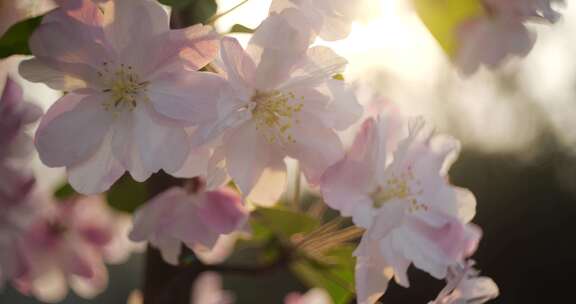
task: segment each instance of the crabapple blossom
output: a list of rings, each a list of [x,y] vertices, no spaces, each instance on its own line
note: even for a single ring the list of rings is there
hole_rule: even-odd
[[[259,27],[246,52],[234,38],[222,38],[221,55],[229,86],[222,94],[219,104],[221,111],[219,119],[212,123],[200,126],[198,131],[205,140],[222,135],[221,145],[216,149],[213,159],[223,163],[229,175],[239,187],[243,195],[256,203],[268,205],[275,202],[284,191],[286,172],[285,157],[289,156],[299,161],[304,174],[310,183],[316,183],[325,169],[343,155],[343,148],[336,131],[345,129],[361,116],[362,109],[342,81],[333,79],[333,75],[340,73],[346,64],[345,60],[326,47],[313,47],[309,49],[280,50],[263,47],[280,38],[262,32],[267,31],[273,34],[275,26],[282,27],[281,23],[277,24],[269,21],[277,15],[269,16],[267,27]],[[287,46],[291,42],[278,42]]]
[[[107,247],[114,243],[114,238],[123,236],[117,236],[117,217],[100,197],[77,197],[51,204],[46,213],[36,219],[22,237],[22,247],[27,268],[25,272],[14,279],[14,284],[17,289],[24,294],[32,295],[43,301],[50,302],[56,302],[62,300],[68,292],[68,284],[79,296],[91,298],[98,294],[107,286],[108,276],[104,262],[107,261],[107,256],[120,256],[124,254],[111,252],[120,247]]]
[[[436,300],[429,303],[430,304],[480,304],[496,298],[499,294],[499,289],[492,279],[478,276],[478,271],[472,267],[474,263],[471,261],[460,265],[456,265],[450,268],[447,278],[447,286],[441,291]]]
[[[460,41],[460,46],[456,55],[456,62],[461,71],[465,74],[472,74],[482,65],[492,68],[499,66],[507,59],[514,56],[525,57],[533,47],[537,36],[527,28],[526,23],[532,20],[550,23],[554,23],[560,18],[560,14],[552,8],[552,3],[564,1],[544,0],[482,0],[486,13],[466,21],[457,28],[457,35]]]
[[[178,264],[182,243],[193,250],[201,250],[212,249],[222,235],[229,234],[242,228],[248,218],[248,212],[243,205],[239,195],[230,189],[223,189],[215,191],[206,191],[202,189],[193,193],[179,187],[173,187],[160,194],[138,209],[134,216],[134,225],[130,235],[130,239],[137,242],[146,241],[160,250],[164,259],[171,264]]]
[[[190,138],[194,125],[215,119],[217,98],[222,79],[215,74],[196,71],[211,61],[218,53],[218,37],[210,27],[198,25],[178,30],[169,30],[169,16],[155,0],[110,0],[106,1],[64,0],[59,8],[47,14],[30,39],[30,47],[35,57],[20,64],[20,73],[27,79],[34,82],[42,82],[55,89],[69,92],[50,108],[43,118],[36,134],[35,142],[42,162],[51,167],[66,167],[71,185],[81,193],[91,194],[105,191],[127,170],[136,181],[144,181],[152,174],[162,169],[170,173],[177,172],[190,154]]]
[[[26,170],[25,162],[32,151],[32,141],[25,131],[25,127],[39,119],[41,112],[38,106],[22,101],[22,90],[18,84],[8,77],[0,97],[0,225],[0,288],[9,280],[23,273],[26,269],[26,264],[22,256],[22,243],[20,237],[32,222],[37,214],[41,213],[42,205],[38,196],[34,190],[35,180],[33,175]]]
[[[449,185],[446,174],[459,149],[459,143],[449,136],[434,136],[421,119],[410,121],[407,135],[401,136],[394,150],[393,157],[389,160],[387,151],[391,150],[389,138],[391,130],[400,130],[381,118],[369,118],[364,123],[349,152],[345,158],[327,170],[323,177],[321,189],[327,204],[340,211],[343,215],[352,216],[355,224],[367,229],[360,244],[354,254],[357,258],[356,273],[357,291],[359,303],[373,303],[385,292],[388,281],[393,278],[402,286],[408,287],[407,268],[412,264],[438,278],[444,278],[449,266],[459,263],[474,252],[480,237],[480,230],[468,223],[475,214],[475,198],[468,190]]]
[[[350,1],[348,0],[273,0],[270,9],[270,13],[277,13],[286,10],[297,10],[304,18],[314,30],[317,35],[325,40],[331,41],[344,39],[349,35],[353,21],[359,19],[363,14],[369,1],[363,0]]]

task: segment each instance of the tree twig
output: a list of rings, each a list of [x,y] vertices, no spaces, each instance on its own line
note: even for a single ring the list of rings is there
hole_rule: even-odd
[[[249,1],[250,0],[243,0],[243,1],[239,3],[233,7],[219,14],[215,15],[207,21],[207,24],[213,24],[220,18],[230,13],[243,5]]]

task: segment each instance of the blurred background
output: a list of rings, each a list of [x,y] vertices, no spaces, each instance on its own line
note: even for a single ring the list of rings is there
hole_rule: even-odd
[[[406,0],[374,0],[369,16],[355,25],[350,38],[335,43],[317,42],[332,47],[350,62],[345,76],[357,89],[359,98],[366,106],[377,107],[393,103],[408,115],[423,115],[442,132],[452,134],[463,142],[462,154],[451,171],[451,180],[457,185],[469,188],[478,196],[478,211],[474,222],[482,227],[484,234],[480,247],[474,258],[483,274],[492,277],[499,286],[501,294],[493,303],[571,303],[576,275],[576,162],[576,8],[572,4],[561,10],[563,17],[555,26],[532,26],[538,37],[535,47],[526,58],[509,62],[496,72],[483,70],[465,79],[454,69],[436,42],[419,20]],[[287,272],[253,278],[226,276],[223,288],[233,290],[239,304],[280,303],[285,293],[306,288]],[[95,300],[89,301],[70,295],[65,303],[125,303],[129,293],[142,285],[143,255],[135,255],[129,263],[111,268],[109,289]],[[384,298],[384,303],[426,303],[433,298],[444,283],[412,269],[412,288],[407,290],[392,284]],[[224,34],[236,23],[254,29],[266,16],[270,0],[250,0],[242,6],[218,20],[215,26]],[[27,83],[25,92],[28,99],[47,107],[60,95],[44,86]],[[62,171],[44,168],[37,159],[34,165],[43,188],[53,189],[63,182]],[[37,303],[8,288],[0,294],[0,303]],[[0,63],[0,71],[16,76],[16,65],[21,58],[13,57]],[[218,12],[225,12],[242,0],[218,0]],[[0,4],[0,22],[13,13]],[[244,43],[249,39],[249,34],[233,34]]]

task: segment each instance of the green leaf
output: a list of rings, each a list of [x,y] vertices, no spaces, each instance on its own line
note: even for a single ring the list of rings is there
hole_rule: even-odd
[[[193,0],[157,0],[161,3],[165,5],[171,6],[173,8],[177,9],[185,7],[191,3],[195,1]]]
[[[18,54],[22,55],[26,55],[31,54],[28,44],[28,41],[31,35],[41,22],[42,16],[28,19],[15,24],[6,31],[4,35],[0,39],[0,58],[5,58],[9,56]]]
[[[262,225],[271,230],[274,234],[288,238],[293,235],[299,233],[309,233],[320,225],[320,221],[319,220],[302,213],[298,213],[290,210],[279,207],[275,208],[258,208],[254,214],[254,218]]]
[[[348,304],[354,295],[354,270],[355,260],[352,254],[354,249],[351,245],[345,245],[332,250],[320,259],[306,259],[293,264],[291,268],[297,277],[310,287],[320,287],[325,289],[330,295],[335,304]]]
[[[132,212],[147,200],[147,192],[145,184],[134,181],[130,176],[126,174],[110,188],[107,194],[107,201],[110,206],[118,210],[126,212]]]
[[[65,183],[57,189],[54,193],[54,197],[58,199],[59,200],[65,200],[79,194],[72,188],[72,187],[69,183]]]
[[[240,24],[234,24],[229,31],[229,33],[254,33],[254,29],[252,29]]]
[[[191,19],[196,23],[205,23],[209,20],[216,14],[217,10],[217,4],[215,0],[192,0],[192,8],[191,10],[192,14]]]
[[[481,16],[484,12],[481,0],[413,0],[416,11],[425,25],[447,54],[451,57],[455,55],[458,47],[457,34],[457,29],[463,22],[475,17]]]

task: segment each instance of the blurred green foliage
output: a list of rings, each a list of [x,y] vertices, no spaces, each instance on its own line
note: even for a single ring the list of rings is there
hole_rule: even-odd
[[[65,183],[57,189],[54,193],[54,197],[60,201],[65,200],[79,194],[72,188],[72,187],[69,183]]]
[[[275,237],[289,241],[292,247],[291,249],[296,255],[289,269],[304,283],[310,288],[319,287],[326,289],[332,298],[335,304],[342,304],[349,303],[354,294],[354,267],[353,246],[349,244],[342,244],[323,252],[309,252],[304,248],[299,248],[298,236],[303,237],[322,228],[320,220],[304,213],[294,211],[281,206],[270,208],[259,208],[253,213],[252,230],[254,241],[261,241],[266,238],[270,239],[265,250],[269,260],[274,258],[281,249],[273,247],[281,244],[273,241]],[[329,241],[331,235],[327,235],[320,241]]]
[[[229,33],[253,33],[254,31],[254,29],[249,28],[241,24],[234,24],[229,31]]]
[[[217,5],[216,0],[158,0],[162,3],[171,6],[173,9],[173,16],[176,15],[179,24],[178,28],[188,26],[199,23],[206,23],[217,13]]]
[[[480,0],[446,0],[442,1],[432,0],[413,0],[414,6],[419,16],[430,32],[449,56],[453,57],[458,49],[457,32],[462,23],[472,18],[479,16],[483,14],[483,8]]]
[[[111,187],[106,196],[109,205],[117,210],[127,212],[132,212],[147,201],[148,193],[145,183],[141,183],[134,181],[127,173]]]
[[[275,235],[285,238],[289,238],[295,234],[300,233],[308,233],[320,226],[320,221],[305,214],[296,212],[286,208],[280,207],[274,208],[259,208],[254,212],[252,216]]]
[[[174,9],[180,9],[189,5],[191,3],[196,1],[194,0],[157,0],[161,3],[165,5],[171,6]]]
[[[292,265],[292,270],[298,278],[310,287],[320,287],[325,289],[330,295],[335,304],[346,304],[353,298],[354,292],[354,270],[355,260],[352,254],[354,249],[352,245],[342,245],[322,255],[322,258],[314,258],[299,261]]]
[[[28,41],[31,35],[41,22],[42,16],[27,19],[17,23],[10,27],[0,39],[0,59],[8,57],[12,55],[26,55],[31,54],[28,44]]]

